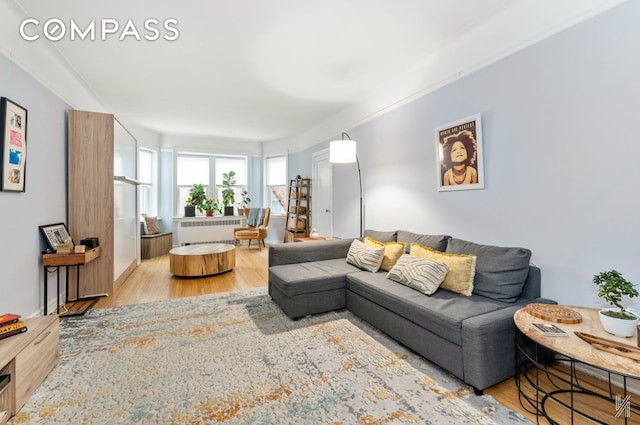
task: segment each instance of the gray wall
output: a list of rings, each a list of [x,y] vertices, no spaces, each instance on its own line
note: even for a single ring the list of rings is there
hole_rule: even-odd
[[[4,57],[0,55],[0,96],[9,98],[28,110],[26,172],[26,193],[0,192],[0,225],[2,236],[0,247],[0,264],[2,271],[0,279],[0,313],[12,312],[26,317],[37,313],[43,302],[43,270],[41,264],[41,251],[45,249],[45,244],[39,233],[39,225],[66,222],[66,115],[68,106]],[[50,274],[49,294],[53,306],[55,302],[55,274]]]
[[[618,7],[466,77],[366,124],[347,130],[358,145],[364,187],[366,227],[384,230],[399,228],[427,233],[445,233],[481,243],[524,246],[533,250],[533,261],[543,269],[543,295],[568,304],[601,305],[591,281],[593,274],[615,267],[633,282],[640,283],[640,248],[635,240],[640,239],[640,202],[637,197],[640,172],[634,160],[640,155],[640,146],[635,140],[635,121],[640,108],[640,86],[635,78],[640,65],[640,31],[634,18],[640,15],[640,2],[627,2]],[[0,94],[20,104],[29,110],[26,193],[0,193],[0,218],[4,242],[1,246],[0,312],[34,315],[43,304],[43,273],[39,256],[44,247],[37,225],[66,221],[66,111],[70,108],[5,58],[0,56]],[[434,127],[478,112],[483,116],[485,190],[436,192]],[[356,236],[358,227],[357,172],[354,165],[334,166],[334,226],[336,236]],[[311,153],[326,147],[326,143],[289,156],[289,175],[311,176]],[[162,190],[172,181],[173,167],[170,154],[165,150],[160,154]],[[161,205],[160,216],[171,221],[171,210]],[[54,294],[54,278],[48,289]]]
[[[640,2],[628,2],[614,9],[522,51],[383,116],[348,131],[357,142],[364,180],[366,227],[380,230],[403,229],[432,234],[443,233],[485,244],[528,247],[533,253],[532,261],[542,268],[543,295],[565,304],[601,306],[591,277],[596,273],[614,268],[634,283],[640,283],[640,203],[638,195],[640,145],[635,127],[640,111],[640,85],[637,77],[640,66],[640,31],[636,21],[640,13]],[[435,127],[476,113],[482,114],[484,153],[485,189],[438,193],[436,184]],[[341,223],[354,220],[358,188],[344,186],[343,180],[354,181],[342,167],[334,167],[335,228],[337,236],[347,236]]]

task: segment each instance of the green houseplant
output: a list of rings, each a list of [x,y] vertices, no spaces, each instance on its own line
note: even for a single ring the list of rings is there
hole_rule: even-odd
[[[213,216],[214,212],[218,212],[220,215],[222,212],[220,205],[217,200],[216,200],[212,198],[208,198],[204,201],[203,208],[204,206],[205,214],[208,216]]]
[[[203,184],[196,183],[190,190],[189,196],[186,203],[190,203],[198,212],[203,213],[205,212],[204,204],[207,198],[205,189]]]
[[[622,304],[623,295],[630,298],[637,297],[639,294],[634,284],[628,281],[616,270],[610,270],[594,275],[593,281],[598,287],[598,295],[615,308],[604,309],[600,310],[599,315],[604,329],[608,332],[618,336],[628,337],[633,335],[638,323],[638,317],[627,310]]]
[[[224,206],[224,215],[226,216],[233,215],[233,205],[235,202],[235,191],[233,186],[236,184],[235,174],[236,175],[235,171],[231,170],[228,172],[222,174],[223,178],[222,184],[223,188],[222,193],[222,202]]]
[[[251,203],[251,199],[248,195],[248,192],[245,190],[243,190],[240,195],[241,195],[241,200],[240,205],[238,209],[238,214],[242,216],[244,214],[244,210],[248,205],[250,201]]]
[[[194,217],[196,214],[196,210],[200,212],[204,212],[204,203],[206,199],[206,192],[204,186],[201,184],[196,183],[190,190],[189,195],[185,202],[185,217]]]

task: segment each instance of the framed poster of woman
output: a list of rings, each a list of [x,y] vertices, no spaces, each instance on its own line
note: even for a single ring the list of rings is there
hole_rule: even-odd
[[[477,189],[484,189],[484,179],[482,149],[482,130],[480,113],[435,128],[436,140],[436,164],[438,187],[438,191],[447,191]]]

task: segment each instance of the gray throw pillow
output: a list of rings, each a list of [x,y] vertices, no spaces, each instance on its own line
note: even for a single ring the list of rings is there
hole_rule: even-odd
[[[403,254],[386,276],[387,278],[407,286],[427,295],[432,295],[439,287],[447,275],[449,268],[446,264],[442,263],[436,261],[407,254]]]
[[[460,254],[471,254],[477,257],[476,263],[473,293],[504,302],[515,302],[519,298],[528,275],[531,251],[525,248],[511,247],[501,247],[478,244],[453,238],[448,241],[446,252]]]
[[[347,254],[346,261],[351,264],[366,271],[374,272],[374,273],[378,271],[383,261],[385,249],[384,246],[376,248],[371,248],[364,245],[364,243],[357,239],[352,242]]]
[[[385,243],[386,242],[397,242],[397,231],[379,231],[368,229],[364,230],[364,237],[369,237],[377,241]]]
[[[404,242],[406,246],[406,252],[409,253],[409,250],[412,243],[416,243],[422,245],[435,249],[435,250],[444,252],[447,246],[447,241],[452,237],[447,235],[433,235],[419,234],[401,230],[397,232],[397,242]]]

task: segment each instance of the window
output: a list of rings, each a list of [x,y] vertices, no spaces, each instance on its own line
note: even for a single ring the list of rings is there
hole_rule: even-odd
[[[235,184],[233,184],[235,204],[239,204],[241,200],[241,192],[245,189],[247,180],[246,171],[246,160],[244,159],[221,157],[216,157],[214,161],[215,165],[215,183],[217,195],[216,196],[219,201],[222,202],[223,178],[223,174],[233,171],[235,172]]]
[[[236,173],[235,178],[236,182],[234,186],[235,198],[235,205],[239,205],[241,198],[240,194],[246,189],[247,179],[247,159],[244,157],[230,157],[210,155],[184,154],[178,154],[176,164],[176,179],[178,195],[175,207],[176,209],[176,215],[182,215],[186,200],[189,196],[189,192],[194,183],[199,183],[204,186],[208,196],[222,202],[222,187],[223,173],[227,173],[232,170]]]
[[[139,208],[141,213],[151,216],[157,216],[158,209],[157,186],[157,169],[156,164],[157,156],[155,152],[147,149],[139,149],[138,154],[138,162],[139,176],[138,178],[141,183],[140,188]]]
[[[182,211],[186,203],[190,190],[194,184],[199,183],[204,185],[206,191],[209,186],[209,156],[181,155],[177,155],[177,165],[176,169],[178,194],[177,199],[177,211]]]
[[[265,161],[266,201],[270,208],[272,214],[284,214],[286,210],[287,174],[287,159],[286,155],[267,157]]]

